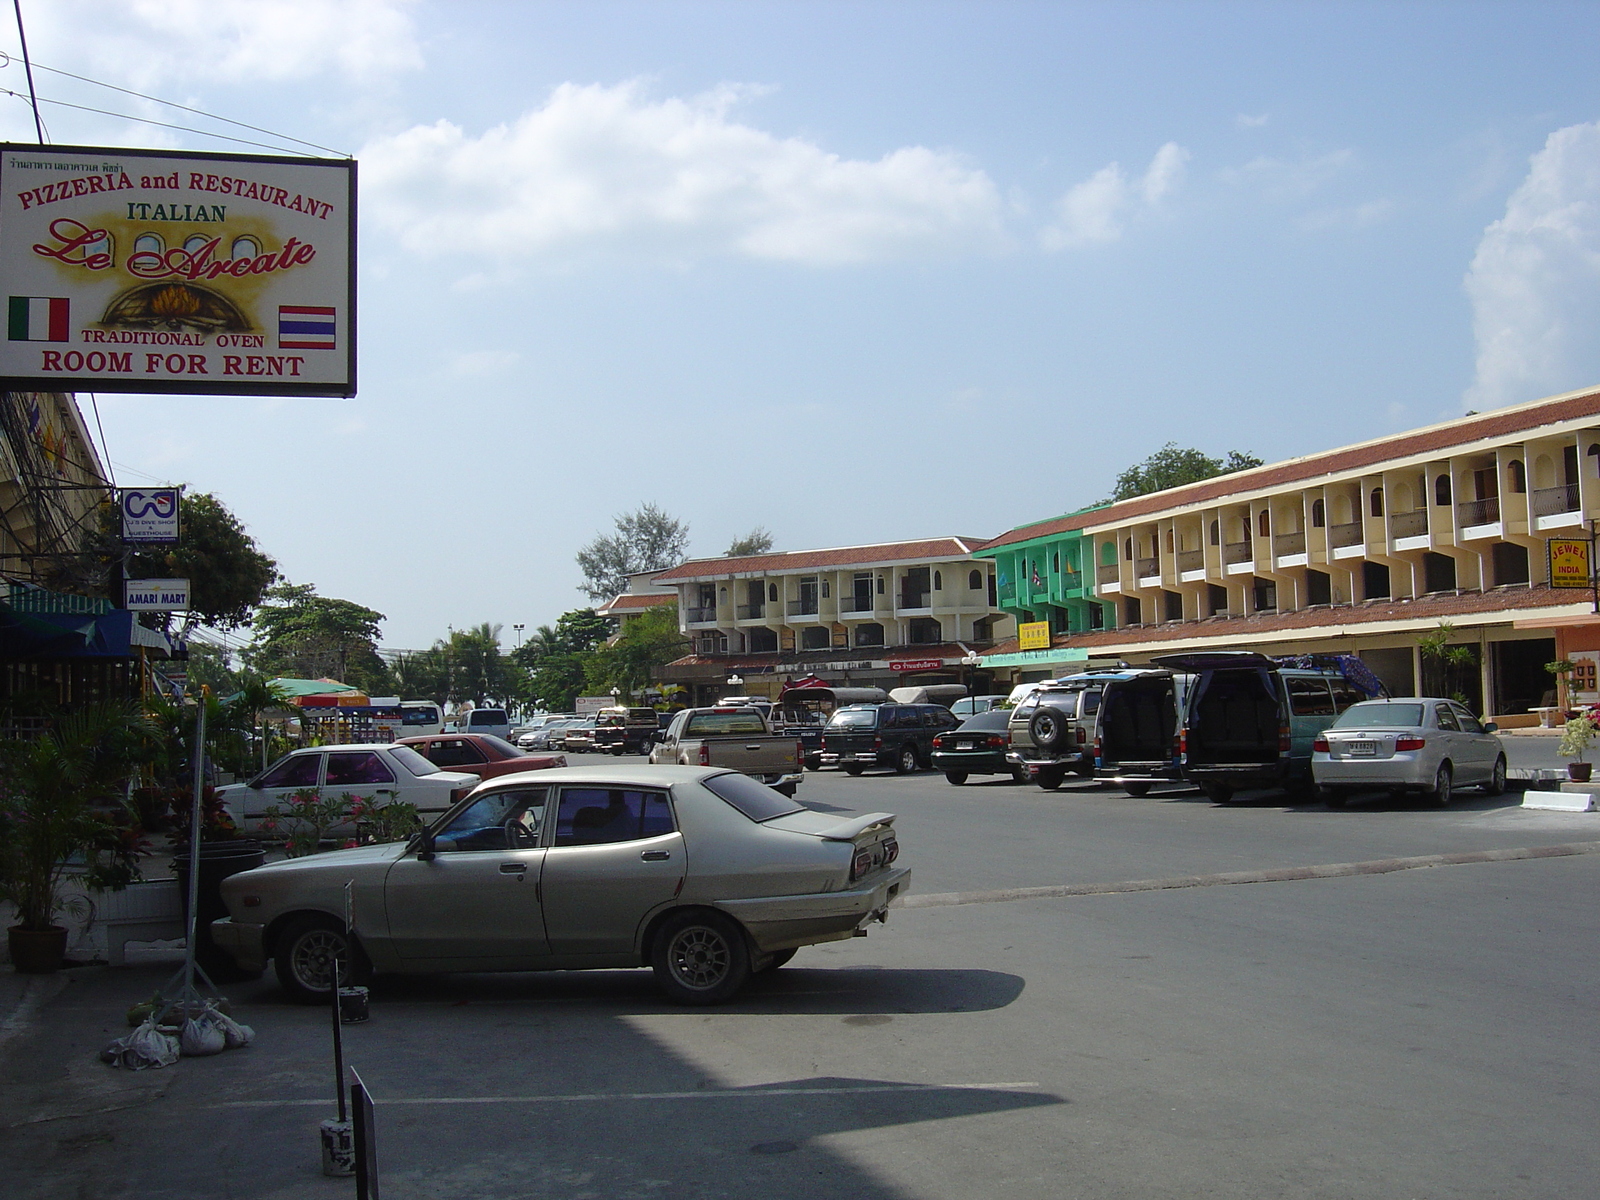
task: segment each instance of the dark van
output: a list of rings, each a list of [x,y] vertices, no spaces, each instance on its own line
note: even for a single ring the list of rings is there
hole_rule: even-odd
[[[1357,657],[1347,655],[1280,661],[1249,651],[1211,651],[1157,656],[1152,661],[1174,671],[1192,673],[1196,678],[1181,713],[1180,748],[1183,777],[1201,787],[1215,803],[1230,802],[1238,790],[1257,788],[1311,788],[1312,743],[1349,705],[1386,692]]]
[[[936,704],[850,705],[836,709],[822,733],[822,765],[839,765],[847,774],[858,775],[869,766],[890,766],[900,773],[910,773],[931,763],[933,737],[961,723],[946,707]]]
[[[1180,782],[1183,778],[1180,754],[1179,716],[1195,677],[1164,669],[1131,670],[1106,679],[1094,728],[1095,779],[1115,783],[1130,795],[1144,796],[1158,783]]]

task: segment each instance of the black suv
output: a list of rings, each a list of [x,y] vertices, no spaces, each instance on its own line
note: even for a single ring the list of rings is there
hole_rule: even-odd
[[[898,773],[909,773],[931,763],[933,737],[959,726],[961,720],[939,704],[886,704],[850,705],[836,709],[823,732],[821,761],[823,765],[837,765],[850,775],[858,775],[870,765],[892,766]]]

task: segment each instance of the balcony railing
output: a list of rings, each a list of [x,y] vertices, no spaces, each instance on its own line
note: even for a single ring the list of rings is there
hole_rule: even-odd
[[[1391,537],[1400,538],[1425,535],[1428,531],[1427,511],[1423,508],[1407,512],[1390,513],[1389,524]]]
[[[1143,578],[1158,576],[1160,572],[1159,559],[1154,557],[1136,559],[1136,577]]]
[[[899,608],[904,609],[916,609],[930,607],[931,591],[916,592],[904,591],[899,596]]]
[[[840,598],[840,613],[871,613],[874,609],[874,598],[870,596],[848,595]]]
[[[818,611],[818,604],[815,598],[787,602],[786,611],[788,616],[816,615]]]
[[[998,588],[997,595],[998,603],[1002,606],[1016,602],[1017,592],[1016,586],[1012,584],[1006,584]]]
[[[1573,483],[1550,488],[1535,489],[1532,493],[1532,511],[1535,516],[1547,516],[1579,510],[1579,489],[1577,484]]]
[[[1336,548],[1357,545],[1363,542],[1363,527],[1360,521],[1341,524],[1329,525],[1329,541],[1331,546]]]
[[[1186,572],[1203,569],[1204,565],[1204,553],[1202,549],[1178,551],[1177,560],[1178,569],[1182,572]]]
[[[1061,577],[1061,587],[1064,592],[1080,590],[1085,586],[1082,574],[1076,571],[1065,571]]]
[[[1109,584],[1117,583],[1119,579],[1119,567],[1115,564],[1109,564],[1098,567],[1097,574],[1098,583]]]
[[[1478,500],[1462,502],[1457,505],[1458,521],[1462,527],[1482,526],[1498,522],[1501,518],[1498,496]]]
[[[1304,531],[1277,534],[1274,538],[1274,551],[1276,555],[1281,556],[1306,553],[1306,539]]]
[[[1232,543],[1225,543],[1223,547],[1223,554],[1224,562],[1228,564],[1242,563],[1250,561],[1253,556],[1253,549],[1251,541]]]
[[[700,623],[716,621],[716,610],[714,605],[709,607],[691,607],[686,610],[686,622],[691,623]]]
[[[764,618],[765,604],[755,604],[753,605],[739,605],[736,609],[736,619],[741,620],[759,619]]]

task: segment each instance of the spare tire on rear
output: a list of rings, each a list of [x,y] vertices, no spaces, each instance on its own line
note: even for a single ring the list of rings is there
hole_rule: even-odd
[[[1029,734],[1036,747],[1043,750],[1056,751],[1066,748],[1069,731],[1068,718],[1062,710],[1056,708],[1040,706],[1029,723]]]

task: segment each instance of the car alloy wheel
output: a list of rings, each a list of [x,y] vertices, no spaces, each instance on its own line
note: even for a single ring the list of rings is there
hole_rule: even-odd
[[[304,1003],[327,1003],[335,969],[343,983],[350,982],[348,937],[329,918],[309,917],[295,922],[280,938],[274,957],[275,970],[281,984],[294,1000]]]
[[[918,767],[918,761],[915,746],[907,745],[900,749],[896,764],[896,770],[903,775],[916,771]]]
[[[1446,762],[1441,764],[1436,775],[1434,785],[1430,795],[1436,805],[1440,807],[1448,807],[1452,797],[1452,772],[1450,764]]]
[[[1506,787],[1507,765],[1505,757],[1501,755],[1497,759],[1489,780],[1483,785],[1483,789],[1486,794],[1493,796],[1498,796],[1504,793]]]
[[[651,959],[657,982],[671,999],[679,1003],[699,1005],[716,1003],[731,997],[744,983],[752,969],[744,932],[730,919],[716,912],[690,911],[668,919],[655,939]]]

